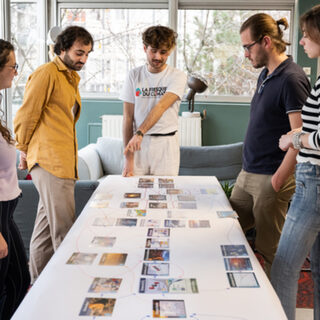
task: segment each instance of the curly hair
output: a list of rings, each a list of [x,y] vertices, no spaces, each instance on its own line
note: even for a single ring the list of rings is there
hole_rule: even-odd
[[[177,33],[171,29],[170,28],[158,25],[159,26],[153,26],[148,28],[143,32],[142,37],[143,43],[147,48],[150,44],[150,46],[157,49],[164,47],[165,47],[170,50],[171,49],[175,47],[176,43]]]
[[[6,40],[0,39],[0,73],[9,60],[9,56],[12,51],[14,51],[14,48],[12,44]],[[0,117],[0,133],[7,142],[8,144],[12,144],[15,142],[14,141],[9,130],[5,124],[5,123]],[[0,108],[2,114],[4,113],[3,112]]]
[[[87,30],[82,27],[76,26],[69,26],[63,31],[59,34],[57,38],[54,46],[54,50],[55,54],[60,55],[62,51],[66,51],[70,49],[74,43],[74,42],[78,40],[82,42],[85,46],[91,44],[93,50],[94,41],[91,35]]]
[[[280,26],[282,25],[285,31],[288,27],[288,23],[286,18],[282,18],[276,21],[270,15],[263,13],[257,13],[246,20],[242,25],[240,29],[240,34],[244,31],[249,28],[250,30],[251,37],[253,41],[257,41],[265,36],[269,36],[272,40],[278,53],[282,53],[285,52],[287,44],[288,46],[290,43],[283,40],[283,32]]]

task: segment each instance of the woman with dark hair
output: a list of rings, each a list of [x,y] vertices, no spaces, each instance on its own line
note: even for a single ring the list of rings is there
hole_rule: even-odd
[[[13,220],[13,213],[18,201],[21,191],[18,186],[16,167],[16,151],[14,145],[14,141],[11,136],[10,132],[0,118],[0,319],[5,320],[10,319],[22,300],[26,293],[30,283],[30,278],[27,264],[27,260],[22,240],[18,229]],[[17,66],[13,46],[7,41],[0,39],[0,90],[10,88],[14,77],[17,73]],[[0,93],[0,101],[3,97]]]
[[[279,146],[283,151],[291,148],[298,149],[296,172],[296,190],[287,216],[271,271],[271,280],[289,320],[295,320],[297,290],[300,271],[304,261],[309,252],[311,253],[311,269],[314,282],[314,319],[320,319],[320,116],[320,76],[302,109],[302,118],[303,122],[302,129],[282,136],[279,142]],[[320,58],[320,5],[317,5],[303,15],[300,19],[300,24],[303,34],[300,42],[309,58]]]

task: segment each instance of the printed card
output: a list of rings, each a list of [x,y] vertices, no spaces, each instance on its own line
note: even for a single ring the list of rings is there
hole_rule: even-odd
[[[163,202],[149,202],[149,208],[152,209],[167,209],[167,203]]]
[[[197,209],[197,205],[196,202],[179,202],[178,205],[178,209]]]
[[[139,206],[139,202],[121,202],[120,204],[120,208],[137,208]]]
[[[94,200],[108,200],[112,199],[113,195],[109,193],[97,193],[96,195],[95,193]]]
[[[146,248],[151,248],[162,249],[169,248],[169,239],[151,238],[147,238],[146,243]]]
[[[169,274],[169,263],[155,263],[151,262],[153,263],[143,263],[142,271],[142,275],[153,276],[168,276]]]
[[[153,300],[153,317],[156,318],[187,318],[186,313],[185,304],[184,300]]]
[[[195,197],[192,195],[178,195],[177,197],[179,201],[196,201]]]
[[[223,256],[248,256],[247,250],[246,249],[244,245],[221,245],[221,249]]]
[[[177,279],[169,278],[171,279],[147,278],[140,278],[139,293],[149,293],[153,294],[162,293],[166,293],[181,294],[186,293],[190,294],[194,293],[198,293],[198,288],[196,279]]]
[[[81,316],[112,316],[113,311],[116,300],[117,299],[105,298],[95,298],[87,297],[84,302],[82,306],[81,310],[79,314]]]
[[[113,226],[115,222],[115,218],[111,217],[110,217],[102,216],[104,217],[99,217],[95,218],[94,223],[93,221],[93,226],[102,226],[104,227],[109,226]]]
[[[133,218],[118,218],[116,222],[116,226],[120,226],[135,227],[137,224],[137,219]]]
[[[164,226],[170,228],[182,228],[186,227],[186,221],[182,220],[176,220],[170,219],[166,219],[164,223]]]
[[[217,194],[217,190],[214,188],[207,188],[205,189],[200,189],[200,193],[203,194]]]
[[[166,190],[166,193],[170,195],[175,195],[184,193],[183,192],[183,190],[179,189],[170,189],[170,188]]]
[[[116,240],[116,237],[111,237],[95,236],[92,240],[90,246],[93,247],[112,247],[114,244]]]
[[[127,216],[130,217],[145,217],[147,213],[146,210],[142,209],[128,209]]]
[[[143,227],[160,227],[162,223],[162,220],[158,219],[142,219],[140,223],[140,226]]]
[[[90,207],[93,208],[105,208],[109,206],[109,202],[106,200],[92,200],[90,204]]]
[[[104,254],[103,254],[100,260],[99,265],[101,265],[120,266],[125,265],[127,254],[125,253],[106,253]]]
[[[217,211],[217,214],[219,218],[238,218],[238,216],[236,212],[231,210],[228,210],[224,211]]]
[[[141,198],[141,193],[125,193],[124,196],[124,198]]]
[[[148,231],[147,236],[150,237],[169,237],[170,235],[170,229],[168,228],[149,228]]]
[[[153,194],[151,195],[150,193],[149,198],[149,200],[156,201],[161,201],[166,200],[166,195],[158,194]]]
[[[145,251],[144,260],[147,261],[169,261],[169,250],[159,249],[146,249]]]
[[[174,179],[172,178],[159,178],[158,180],[159,184],[170,184],[174,183]]]
[[[227,274],[230,285],[233,288],[255,288],[260,287],[255,275],[253,272],[234,272],[232,273],[228,272]]]
[[[189,220],[189,227],[192,228],[210,228],[210,221],[208,220]]]
[[[252,270],[252,266],[249,258],[224,258],[225,267],[227,271],[237,271]]]
[[[91,265],[96,257],[98,255],[94,253],[88,253],[74,252],[70,258],[68,259],[67,264],[80,265]]]
[[[121,284],[122,280],[121,278],[94,278],[94,279],[88,291],[88,292],[95,293],[117,293]]]

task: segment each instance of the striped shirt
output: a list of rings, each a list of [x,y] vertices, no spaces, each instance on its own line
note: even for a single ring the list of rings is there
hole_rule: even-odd
[[[305,162],[309,162],[312,164],[320,166],[320,76],[316,82],[305,104],[302,109],[302,117],[303,123],[302,132],[309,133],[308,142],[312,149],[302,148],[299,153],[296,160],[300,163]]]

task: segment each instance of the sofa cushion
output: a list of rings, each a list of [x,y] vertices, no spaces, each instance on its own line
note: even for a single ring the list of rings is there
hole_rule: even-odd
[[[110,174],[121,174],[123,166],[124,159],[123,152],[123,144],[122,139],[107,137],[100,137],[97,141],[96,149],[100,157],[103,169],[105,175]]]
[[[233,180],[236,178],[242,167],[242,150],[243,142],[225,145],[194,147],[180,147],[180,166],[179,175],[214,175],[220,180]]]

